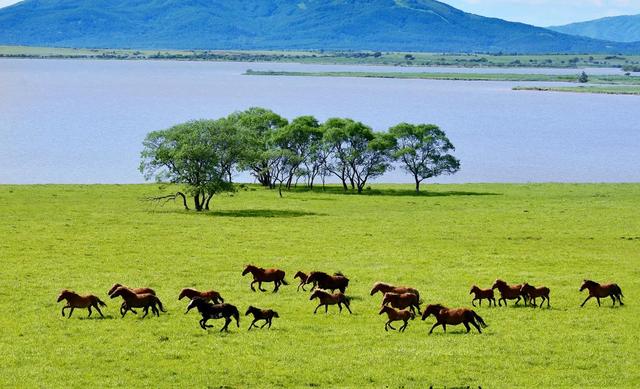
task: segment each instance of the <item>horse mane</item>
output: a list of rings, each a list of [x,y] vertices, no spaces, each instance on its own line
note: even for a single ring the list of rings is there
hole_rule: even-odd
[[[336,272],[335,271],[334,276],[340,276],[344,277],[344,274],[341,272]]]

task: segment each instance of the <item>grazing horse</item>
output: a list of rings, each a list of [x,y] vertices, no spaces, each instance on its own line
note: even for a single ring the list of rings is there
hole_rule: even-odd
[[[259,328],[264,328],[267,324],[270,329],[272,322],[272,318],[280,318],[277,312],[273,310],[269,309],[262,309],[251,306],[249,306],[245,314],[245,317],[252,313],[254,319],[247,330],[251,330],[253,326],[258,327],[255,323],[260,320],[265,320],[265,323]]]
[[[214,303],[224,303],[224,299],[221,296],[217,291],[212,290],[201,292],[195,289],[189,288],[185,288],[181,290],[179,295],[178,300],[182,300],[185,296],[186,297],[191,300],[195,298],[195,297],[199,297],[203,299],[211,301]]]
[[[370,295],[372,296],[378,292],[380,292],[384,295],[386,293],[398,293],[396,294],[410,293],[415,294],[419,300],[420,295],[418,290],[414,288],[403,286],[393,286],[393,285],[381,282],[376,282],[373,286]]]
[[[202,317],[199,323],[202,329],[206,330],[213,327],[212,325],[206,325],[207,321],[211,319],[218,319],[225,318],[225,323],[219,332],[228,331],[228,326],[234,317],[239,328],[239,311],[235,306],[227,303],[215,304],[215,305],[204,299],[197,297],[190,301],[187,307],[187,314],[193,307],[197,308]]]
[[[307,274],[301,271],[299,271],[295,274],[294,279],[299,278],[300,282],[297,288],[297,291],[299,291],[301,287],[303,291],[307,290],[303,287],[305,286],[307,282],[308,276]],[[312,286],[312,289],[314,289],[316,285],[315,281]]]
[[[547,307],[550,308],[550,302],[549,298],[550,290],[548,287],[542,287],[536,288],[527,283],[525,283],[521,288],[521,293],[525,295],[528,300],[530,301],[532,306],[537,307],[536,300],[537,297],[541,297],[542,301],[540,307],[541,309],[546,299],[547,303]]]
[[[156,304],[162,312],[166,312],[164,309],[162,304],[158,297],[151,293],[139,294],[125,287],[118,287],[111,295],[112,299],[119,297],[123,297],[125,310],[121,313],[123,318],[125,316],[126,312],[132,308],[143,308],[144,315],[141,317],[143,318],[147,316],[149,308],[151,308],[154,314],[159,317],[159,312]]]
[[[401,294],[389,292],[384,294],[382,306],[389,305],[395,308],[400,309],[410,308],[411,312],[415,313],[414,308],[417,309],[418,314],[421,314],[420,307],[420,302],[418,298],[419,297],[412,293],[405,293]]]
[[[399,329],[400,332],[403,332],[406,328],[410,319],[414,319],[416,315],[412,312],[407,310],[397,310],[389,306],[383,306],[378,314],[386,313],[388,317],[388,320],[385,324],[385,331],[388,331],[388,327],[389,328],[396,330],[391,324],[392,322],[397,321],[404,321],[404,323]]]
[[[342,313],[342,305],[343,303],[351,315],[353,313],[350,309],[350,299],[341,292],[331,293],[325,290],[320,289],[316,289],[311,295],[309,300],[314,300],[312,299],[318,298],[320,302],[318,306],[314,309],[314,315],[320,307],[324,305],[326,314],[328,311],[328,306],[337,304],[339,308],[339,312]]]
[[[516,303],[517,305],[521,298],[523,299],[526,307],[527,303],[526,296],[521,293],[522,284],[514,285],[509,285],[504,281],[498,278],[493,285],[491,289],[498,289],[501,295],[501,296],[498,300],[498,305],[501,306],[501,301],[504,301],[506,307],[507,305],[507,300],[512,300],[516,299],[515,305]]]
[[[621,301],[621,297],[624,297],[620,287],[615,283],[611,284],[606,284],[602,285],[594,281],[588,280],[584,280],[580,290],[588,289],[589,295],[584,301],[581,305],[582,308],[588,300],[594,297],[597,299],[598,306],[600,306],[600,298],[610,297],[613,302],[613,306],[615,306],[616,298],[620,305],[624,305],[625,304]]]
[[[99,307],[100,306],[106,307],[106,304],[102,301],[95,295],[80,295],[72,291],[64,289],[57,298],[57,302],[64,300],[68,303],[63,307],[61,312],[63,317],[65,316],[65,309],[70,309],[69,313],[68,318],[70,318],[75,308],[84,308],[88,309],[88,317],[90,317],[92,313],[92,307],[94,307],[103,318],[104,316]]]
[[[479,303],[480,307],[483,299],[488,299],[490,307],[492,301],[494,306],[496,305],[496,301],[494,297],[494,293],[493,289],[482,289],[475,285],[472,285],[471,289],[469,294],[474,294],[475,296],[471,303],[475,308],[475,301],[479,299]]]
[[[481,317],[472,310],[464,308],[450,309],[438,304],[434,305],[428,305],[422,315],[422,320],[425,320],[429,316],[433,314],[436,318],[437,322],[432,327],[429,334],[433,333],[434,328],[441,324],[445,333],[446,333],[446,325],[456,325],[463,324],[469,334],[470,330],[469,323],[473,325],[480,333],[482,333],[480,326],[487,328],[487,325]]]
[[[247,265],[244,270],[242,274],[244,277],[247,273],[251,273],[253,277],[253,281],[251,283],[251,287],[252,291],[256,291],[253,285],[257,282],[259,290],[265,292],[266,290],[262,288],[262,282],[274,282],[275,286],[273,291],[274,293],[278,291],[281,284],[288,285],[284,278],[285,278],[285,272],[281,270],[277,269],[266,269],[257,267],[253,265]]]
[[[145,287],[138,288],[127,288],[138,294],[147,294],[147,293],[151,294],[156,295],[156,293],[153,289]],[[133,309],[131,307],[127,308],[125,302],[123,302],[120,308],[120,312],[123,317],[127,310],[132,312],[134,315],[138,313]],[[112,286],[108,292],[108,295],[111,296],[117,288],[122,287],[127,287],[121,284],[117,283]]]
[[[317,283],[317,287],[321,289],[333,291],[338,290],[342,293],[344,293],[349,283],[349,279],[340,273],[335,273],[334,275],[330,275],[324,272],[319,272],[315,271],[310,273],[306,280],[305,284]]]

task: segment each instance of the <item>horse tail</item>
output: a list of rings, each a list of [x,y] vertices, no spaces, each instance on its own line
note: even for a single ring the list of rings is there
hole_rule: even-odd
[[[618,294],[622,297],[624,297],[623,293],[622,292],[620,287],[616,284],[615,285],[615,290],[617,294]]]
[[[96,301],[100,306],[105,307],[107,306],[106,303],[101,300],[97,297],[96,296]]]
[[[232,315],[235,319],[237,324],[238,329],[240,327],[239,323],[240,317],[238,309],[234,306],[232,311]]]
[[[471,312],[473,315],[473,316],[479,323],[483,328],[486,328],[488,326],[484,321],[476,312],[472,310]]]
[[[164,308],[159,298],[157,296],[155,299],[158,305],[160,310],[165,313],[167,312]]]

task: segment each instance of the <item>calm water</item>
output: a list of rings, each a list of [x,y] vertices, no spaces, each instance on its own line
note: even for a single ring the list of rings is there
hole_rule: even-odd
[[[507,182],[562,181],[577,182],[640,181],[640,97],[511,91],[512,86],[528,83],[331,78],[267,77],[241,76],[246,69],[303,70],[371,70],[371,67],[240,63],[24,60],[0,60],[0,183],[132,183],[144,181],[137,169],[142,140],[147,132],[195,118],[215,118],[252,106],[268,107],[289,118],[310,113],[322,120],[332,116],[353,117],[381,130],[402,121],[437,123],[449,134],[463,163],[462,171],[453,177],[439,178],[437,182]],[[405,182],[408,178],[396,170],[381,180],[388,182]],[[575,70],[518,70],[520,72],[579,73]],[[389,67],[377,67],[372,70],[417,70]],[[616,69],[604,69],[597,72],[618,73]],[[461,71],[506,71],[461,69]],[[428,70],[453,71],[449,68]]]

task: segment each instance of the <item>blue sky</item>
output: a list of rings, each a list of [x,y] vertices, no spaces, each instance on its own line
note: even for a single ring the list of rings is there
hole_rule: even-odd
[[[466,11],[485,16],[497,17],[508,20],[522,22],[542,26],[555,25],[587,20],[608,16],[628,14],[640,14],[640,0],[443,0],[448,4]],[[9,5],[18,2],[15,0],[0,0],[0,7]]]

